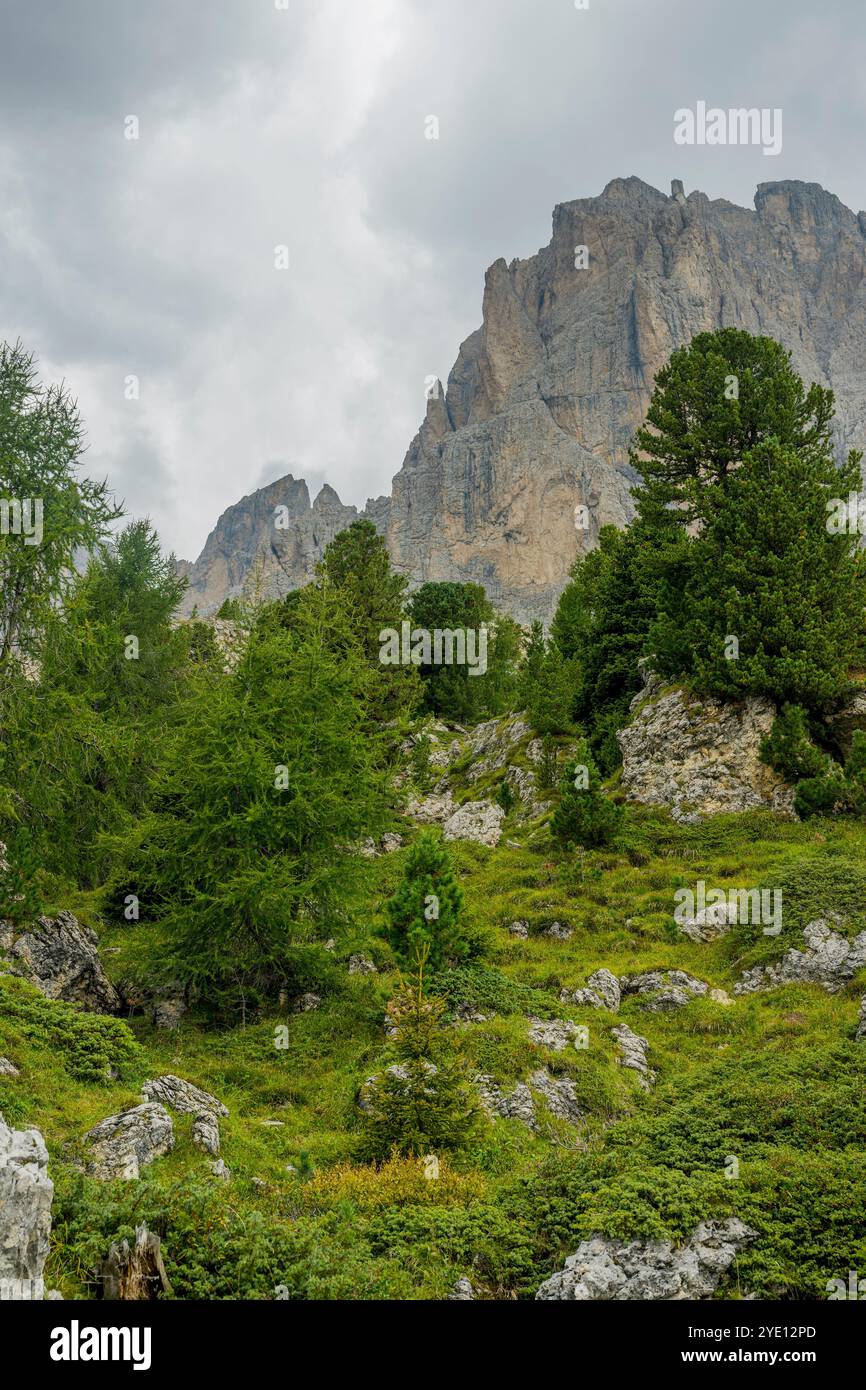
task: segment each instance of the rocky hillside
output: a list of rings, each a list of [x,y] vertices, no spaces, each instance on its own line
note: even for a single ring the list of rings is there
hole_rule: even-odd
[[[673,820],[643,786],[630,790],[626,833],[615,847],[565,854],[552,842],[538,737],[520,713],[465,729],[427,720],[406,740],[403,811],[390,834],[359,846],[357,898],[319,950],[319,971],[296,997],[281,996],[239,1028],[215,1032],[190,997],[141,976],[142,948],[155,924],[99,921],[86,902],[18,929],[0,922],[0,1278],[13,1298],[329,1299],[553,1300],[822,1299],[866,1258],[863,1147],[866,1130],[866,928],[862,821],[796,822],[758,804],[746,782],[760,718],[741,723],[727,770],[715,766],[709,739],[701,767],[690,754],[718,711],[671,712],[664,692],[648,688],[634,715],[624,768],[653,746],[659,705],[668,711],[670,763],[690,767],[689,816]],[[358,1125],[383,1076],[398,1075],[389,1005],[398,966],[377,924],[420,827],[441,823],[475,927],[486,936],[486,956],[442,972],[448,1031],[479,1099],[483,1123],[472,1150],[457,1158],[393,1159],[376,1167],[357,1161]],[[681,887],[703,882],[736,903],[746,888],[763,885],[785,901],[780,932],[715,908],[675,918]],[[427,748],[427,772],[418,783],[417,741]],[[515,791],[509,812],[498,796],[504,781]],[[560,764],[572,750],[558,740]]]
[[[731,325],[772,336],[790,348],[797,372],[836,391],[839,449],[866,445],[866,387],[859,366],[866,352],[866,212],[855,215],[818,185],[793,181],[761,184],[752,211],[695,191],[686,197],[676,181],[670,197],[635,178],[613,180],[599,197],[563,203],[554,210],[552,242],[528,260],[496,261],[486,274],[482,326],[462,344],[446,388],[429,399],[427,414],[386,497],[368,503],[364,511],[386,536],[394,563],[416,584],[431,579],[482,582],[495,602],[522,620],[550,616],[572,562],[608,522],[624,526],[631,516],[628,440],[645,412],[654,375],[673,350],[700,332]],[[240,588],[259,558],[266,590],[277,594],[306,582],[329,539],[359,515],[326,486],[311,505],[305,483],[290,476],[244,499],[223,514],[195,565],[183,567],[190,580],[188,604],[207,614]],[[588,265],[578,270],[576,248],[586,247]],[[280,530],[274,525],[277,506],[287,507]]]

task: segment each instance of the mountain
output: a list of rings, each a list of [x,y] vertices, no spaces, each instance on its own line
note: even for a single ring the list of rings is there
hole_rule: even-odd
[[[375,499],[359,514],[326,486],[311,505],[305,483],[290,476],[255,493],[224,513],[192,567],[187,604],[207,613],[242,586],[258,560],[267,592],[280,593],[307,581],[330,538],[359,515],[369,516],[385,536],[395,565],[415,585],[429,579],[473,580],[484,585],[494,602],[522,620],[550,617],[575,556],[594,545],[602,524],[626,525],[633,513],[628,443],[645,413],[655,374],[672,352],[700,332],[732,325],[776,338],[791,350],[797,372],[837,393],[837,448],[864,447],[866,437],[866,213],[855,214],[817,184],[789,181],[760,184],[752,211],[673,184],[670,197],[634,177],[611,181],[600,196],[557,205],[550,244],[526,260],[496,261],[486,273],[482,325],[461,346],[445,390],[435,390],[388,498]],[[286,506],[285,527],[276,530],[274,507]]]

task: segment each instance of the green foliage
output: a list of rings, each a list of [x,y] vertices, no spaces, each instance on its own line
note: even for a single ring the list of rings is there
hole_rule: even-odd
[[[852,744],[843,769],[811,741],[806,711],[797,706],[785,705],[775,720],[769,736],[762,741],[761,758],[796,784],[795,809],[803,819],[822,814],[845,813],[863,816],[866,812],[866,734],[861,730],[854,730]]]
[[[810,730],[807,712],[801,706],[785,704],[776,716],[769,735],[761,739],[760,758],[791,781],[820,776],[827,771],[831,759],[814,744]]]
[[[432,969],[438,969],[447,962],[459,959],[469,952],[469,941],[461,925],[464,896],[455,876],[448,852],[438,835],[427,830],[417,838],[406,855],[403,878],[394,895],[386,904],[389,940],[397,959],[415,967],[421,959],[428,960]]]
[[[6,1023],[27,1038],[56,1053],[70,1076],[87,1083],[105,1083],[116,1078],[123,1079],[137,1073],[141,1063],[141,1051],[127,1025],[118,1019],[82,1011],[71,1004],[48,999],[32,985],[15,977],[0,975],[0,1013]]]
[[[140,896],[143,918],[160,918],[170,934],[177,977],[198,984],[211,999],[245,1010],[262,994],[291,979],[290,955],[327,911],[358,863],[350,844],[385,828],[389,811],[388,779],[379,768],[375,738],[364,725],[366,693],[375,677],[342,622],[342,609],[331,591],[310,588],[302,599],[293,629],[265,627],[252,633],[231,676],[203,670],[166,741],[153,812],[138,826],[125,869],[115,876],[116,887]]]
[[[11,526],[0,529],[0,698],[14,652],[31,653],[41,648],[42,627],[66,587],[77,549],[97,546],[121,511],[109,499],[107,485],[80,476],[84,431],[76,404],[63,385],[46,387],[39,382],[34,356],[19,343],[0,345],[0,502],[22,504],[26,501],[42,504],[41,535],[36,542]],[[35,512],[29,521],[38,524]]]
[[[855,536],[829,533],[826,526],[828,500],[859,485],[859,467],[856,458],[837,470],[832,454],[791,448],[770,440],[747,451],[704,518],[702,531],[688,542],[686,579],[672,599],[663,591],[659,617],[648,639],[656,652],[656,667],[664,674],[691,676],[696,687],[728,700],[752,694],[817,710],[827,708],[847,687],[850,671],[862,652],[865,572]]]
[[[518,677],[519,702],[526,710],[533,728],[540,734],[565,734],[573,731],[572,712],[577,688],[578,668],[576,661],[566,661],[557,646],[545,639],[541,622],[533,622],[525,647]]]
[[[420,692],[417,672],[414,666],[384,665],[379,661],[383,629],[398,629],[405,616],[407,580],[392,569],[385,541],[370,521],[362,518],[338,534],[328,546],[318,568],[319,580],[333,587],[343,608],[346,623],[378,678],[369,695],[371,717],[385,719],[393,718],[402,710],[411,710],[420,700]]]
[[[408,605],[413,631],[433,632],[464,633],[468,653],[472,641],[477,661],[474,675],[469,664],[423,663],[418,666],[423,684],[425,709],[451,720],[464,723],[499,714],[512,707],[516,689],[516,671],[520,648],[520,630],[511,619],[496,615],[482,587],[472,583],[427,582],[414,591]],[[480,671],[483,639],[487,642],[486,671]]]
[[[578,746],[574,760],[567,765],[560,783],[560,801],[551,820],[551,831],[561,841],[589,847],[607,844],[618,830],[622,819],[622,809],[606,797],[601,788],[601,779],[586,740],[582,740]]]
[[[106,876],[109,859],[98,837],[119,827],[146,808],[160,741],[192,668],[189,644],[197,642],[199,655],[205,655],[193,625],[174,627],[171,622],[185,585],[175,578],[173,560],[161,556],[156,535],[148,522],[133,522],[91,559],[86,573],[71,581],[63,602],[44,619],[44,644],[37,678],[28,680],[20,670],[10,669],[4,682],[3,717],[0,733],[0,799],[8,808],[10,824],[5,833],[15,860],[22,863],[27,843],[43,868],[92,887]]]
[[[579,559],[573,566],[551,626],[551,634],[568,670],[575,674],[574,715],[586,729],[592,750],[605,773],[611,773],[622,759],[613,732],[627,721],[629,703],[641,687],[639,661],[644,652],[649,628],[657,613],[659,534],[666,521],[663,515],[655,532],[638,521],[625,533],[612,526],[602,527],[597,548]]]
[[[444,969],[436,973],[431,982],[432,990],[445,999],[452,1012],[459,1004],[466,1004],[476,1009],[503,1015],[523,1014],[541,1017],[554,1017],[559,1007],[556,997],[539,989],[522,984],[499,970],[476,962],[472,962]]]
[[[463,1149],[478,1135],[481,1121],[480,1105],[469,1087],[442,1022],[446,1001],[424,991],[424,958],[420,958],[415,977],[390,1001],[388,1013],[395,1032],[394,1047],[397,1061],[366,1085],[362,1116],[362,1132],[358,1152],[364,1159],[381,1161],[395,1155],[416,1157]]]

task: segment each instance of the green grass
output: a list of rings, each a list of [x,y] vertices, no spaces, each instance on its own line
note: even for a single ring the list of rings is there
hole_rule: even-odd
[[[866,825],[844,821],[783,822],[763,813],[723,817],[693,828],[676,825],[660,814],[630,807],[617,846],[568,858],[545,829],[510,817],[500,847],[452,846],[470,920],[490,941],[486,958],[445,973],[439,985],[453,1008],[462,1001],[492,1015],[485,1023],[454,1025],[453,1042],[466,1064],[509,1088],[542,1064],[575,1082],[586,1121],[577,1129],[551,1122],[534,1135],[516,1121],[496,1121],[454,1164],[456,1186],[448,1200],[384,1188],[372,1199],[365,1185],[391,1181],[375,1170],[340,1187],[340,1165],[354,1165],[358,1087],[391,1057],[382,1017],[397,976],[375,926],[401,872],[403,851],[368,862],[324,973],[322,1009],[301,1016],[277,1011],[242,1028],[217,1033],[192,1013],[174,1035],[155,1031],[145,1018],[94,1021],[0,977],[0,1050],[21,1068],[20,1078],[0,1078],[0,1108],[15,1125],[36,1124],[46,1135],[57,1192],[49,1277],[67,1296],[89,1297],[92,1268],[109,1243],[144,1218],[163,1236],[168,1271],[178,1297],[270,1298],[281,1285],[295,1298],[441,1298],[463,1273],[488,1297],[527,1297],[590,1232],[681,1238],[700,1220],[737,1211],[759,1232],[724,1296],[823,1297],[826,1282],[866,1263],[866,1047],[852,1042],[864,978],[832,997],[818,986],[798,986],[736,999],[730,1008],[699,998],[673,1014],[650,1014],[631,996],[618,1015],[562,1005],[559,990],[579,986],[601,964],[619,974],[659,968],[681,968],[730,993],[745,967],[778,958],[812,917],[840,909],[851,932],[866,924]],[[137,1183],[98,1184],[73,1167],[83,1133],[104,1116],[137,1102],[143,1079],[173,1071],[221,1097],[231,1113],[221,1124],[222,1152],[234,1176],[227,1186],[210,1175],[210,1161],[191,1144],[189,1117],[175,1117],[176,1147]],[[673,926],[674,892],[701,879],[713,887],[781,886],[785,929],[775,940],[748,926],[704,946],[689,942]],[[610,1027],[619,1020],[647,1038],[659,1083],[647,1095],[618,1064]],[[106,965],[116,979],[136,968],[144,945],[159,949],[158,932],[142,924],[105,930]],[[528,1016],[571,1018],[589,1027],[590,1047],[552,1054],[528,1041]],[[357,948],[379,960],[380,975],[349,978],[342,963]],[[335,1178],[325,1196],[286,1169],[289,1164]],[[555,919],[574,928],[568,942],[542,934]],[[507,925],[519,917],[529,922],[529,939],[511,937]],[[276,1026],[288,1027],[288,1048],[275,1047]],[[739,1178],[725,1176],[729,1157],[739,1160]]]

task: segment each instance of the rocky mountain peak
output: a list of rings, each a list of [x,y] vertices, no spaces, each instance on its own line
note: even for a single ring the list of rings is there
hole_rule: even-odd
[[[866,444],[866,214],[855,215],[819,184],[775,180],[757,188],[754,211],[673,183],[669,195],[633,176],[611,180],[600,195],[556,205],[550,243],[528,259],[496,259],[485,274],[481,326],[462,343],[444,389],[437,383],[390,493],[357,512],[328,488],[310,505],[306,485],[289,476],[226,511],[190,572],[190,600],[205,610],[239,588],[257,555],[275,593],[308,581],[326,542],[359,514],[369,516],[386,537],[394,564],[415,585],[430,579],[483,583],[494,602],[524,621],[549,618],[575,557],[593,547],[603,524],[627,525],[633,513],[628,444],[647,407],[655,375],[673,351],[698,333],[732,325],[776,338],[792,351],[795,366],[806,381],[833,387],[837,403],[837,444],[840,451]],[[282,501],[292,516],[288,528],[274,535],[272,509]]]

